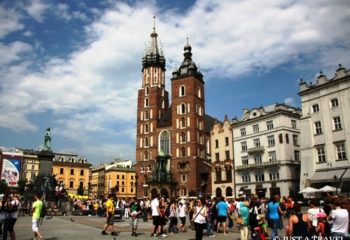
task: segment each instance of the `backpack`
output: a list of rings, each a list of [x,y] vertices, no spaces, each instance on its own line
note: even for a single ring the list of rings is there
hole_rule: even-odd
[[[40,214],[40,218],[42,218],[43,219],[46,215],[47,211],[46,210],[46,206],[44,202],[43,203],[42,208]]]
[[[235,210],[235,205],[232,203],[231,202],[229,209],[229,213],[232,214]]]

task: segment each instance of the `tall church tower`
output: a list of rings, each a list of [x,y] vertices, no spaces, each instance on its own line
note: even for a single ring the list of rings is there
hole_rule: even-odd
[[[192,60],[192,47],[187,43],[184,48],[184,60],[180,67],[172,73],[173,76],[171,80],[172,86],[172,136],[171,140],[172,146],[172,164],[178,173],[173,175],[178,179],[174,180],[178,183],[177,189],[180,196],[197,196],[206,191],[208,186],[207,186],[209,167],[206,157],[206,149],[207,135],[205,131],[205,103],[203,75],[198,70],[197,66]]]
[[[137,115],[137,126],[136,149],[136,172],[144,174],[137,174],[137,196],[144,196],[149,194],[144,192],[143,185],[146,184],[145,178],[149,172],[149,176],[154,168],[156,156],[158,155],[158,139],[157,126],[161,118],[163,117],[169,106],[168,92],[165,89],[165,58],[162,49],[159,49],[157,39],[158,35],[154,24],[153,31],[150,35],[151,39],[149,46],[146,47],[144,55],[142,59],[142,85],[138,92]]]

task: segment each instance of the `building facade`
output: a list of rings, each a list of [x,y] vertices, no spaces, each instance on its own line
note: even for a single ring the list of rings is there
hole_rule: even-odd
[[[130,164],[129,165],[125,164],[118,164],[114,163],[105,167],[105,187],[104,194],[105,196],[112,192],[116,193],[118,197],[123,198],[131,198],[136,196],[136,177],[134,165],[129,160]]]
[[[299,137],[300,133],[299,126],[299,121],[301,114],[299,109],[283,104],[275,104],[265,107],[255,108],[250,110],[245,109],[241,119],[233,119],[232,123],[233,131],[235,170],[236,196],[243,195],[255,194],[261,197],[269,197],[276,194],[283,196],[293,195],[297,193],[299,189],[300,163]]]
[[[77,154],[58,153],[54,153],[55,157],[52,163],[52,173],[55,177],[58,184],[63,184],[68,193],[77,194],[78,187],[82,187],[84,191],[84,194],[89,194],[90,189],[91,187],[91,183],[89,177],[89,173],[91,164],[89,164],[85,158],[81,157],[79,158]]]
[[[209,133],[214,120],[205,114],[205,97],[203,77],[196,65],[192,60],[191,46],[187,43],[184,49],[184,59],[180,67],[173,72],[171,82],[171,106],[169,102],[169,94],[165,87],[165,60],[162,49],[158,48],[157,39],[158,35],[153,27],[150,45],[147,49],[142,60],[142,85],[138,93],[137,117],[136,152],[136,172],[138,180],[137,193],[139,197],[146,196],[150,197],[158,193],[169,196],[194,196],[210,193],[210,176],[211,168],[208,157]]]
[[[102,165],[96,166],[91,168],[90,172],[91,178],[90,183],[91,181],[91,194],[96,197],[104,196],[105,188],[105,166],[103,163]]]
[[[38,175],[39,173],[39,166],[40,162],[38,158],[38,151],[32,150],[23,150],[23,162],[22,179],[28,182],[33,182]]]
[[[224,123],[216,122],[213,127],[210,138],[211,142],[211,152],[212,178],[212,196],[219,196],[234,197],[235,193],[234,186],[234,164],[233,141],[233,134],[231,125],[229,121],[225,115]]]
[[[300,82],[300,92],[302,108],[302,117],[300,122],[301,136],[301,171],[300,188],[304,188],[311,185],[315,187],[322,187],[325,185],[334,185],[346,192],[350,192],[350,174],[350,161],[349,157],[350,141],[350,71],[345,69],[340,65],[333,78],[329,79],[321,73],[314,84],[308,84],[302,80]]]

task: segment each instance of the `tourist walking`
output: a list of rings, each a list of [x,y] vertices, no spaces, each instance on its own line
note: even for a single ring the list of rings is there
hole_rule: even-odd
[[[169,216],[169,222],[168,233],[176,233],[178,232],[177,227],[177,221],[178,223],[177,216],[177,211],[176,204],[174,199],[172,199],[167,208],[166,212],[168,212]]]
[[[117,234],[114,230],[114,217],[115,207],[113,199],[114,198],[114,194],[109,194],[105,205],[106,209],[106,223],[101,233],[103,235],[108,235],[106,231],[110,228],[111,230],[111,235],[113,236],[117,236]]]
[[[15,240],[16,239],[15,236],[14,226],[17,220],[19,212],[20,204],[20,203],[17,197],[15,196],[11,196],[13,197],[9,197],[8,200],[5,205],[6,216],[4,222],[4,235],[3,233],[4,239],[7,239],[7,232],[11,233],[10,234],[10,238],[11,240]]]
[[[216,206],[218,215],[217,218],[218,222],[217,227],[217,231],[219,234],[220,228],[221,225],[223,227],[223,231],[226,236],[227,232],[227,228],[226,224],[228,213],[228,205],[225,201],[225,198],[223,197],[221,197],[219,202]]]
[[[241,240],[248,240],[248,235],[249,217],[249,208],[248,210],[249,203],[248,201],[244,201],[241,205],[239,209],[239,218],[241,218],[242,219],[240,228]]]
[[[309,218],[308,214],[305,214],[301,213],[301,206],[298,204],[296,202],[293,206],[293,210],[290,211],[291,214],[289,218],[287,227],[286,231],[286,235],[289,236],[301,237],[301,239],[299,240],[305,239],[310,236],[309,235],[309,230],[311,227],[311,223],[309,222]]]
[[[139,203],[136,198],[132,198],[131,201],[128,211],[129,211],[129,215],[131,218],[131,224],[132,232],[131,236],[135,236],[136,237],[138,236],[136,231],[137,231],[138,222],[138,218],[142,211],[142,209]]]
[[[317,225],[317,214],[320,212],[324,212],[324,210],[318,206],[317,200],[315,199],[311,199],[309,204],[310,206],[310,208],[308,210],[309,220],[311,223],[310,236],[315,236],[317,235],[316,231]]]
[[[186,214],[187,210],[185,204],[184,205],[182,201],[179,201],[178,208],[178,214],[180,221],[180,223],[177,228],[178,228],[178,231],[180,231],[184,232],[185,230],[186,218]]]
[[[197,201],[197,205],[194,209],[194,213],[192,221],[194,223],[195,233],[195,239],[198,240],[202,240],[203,236],[203,231],[206,226],[206,222],[207,212],[206,208],[205,201],[202,197],[201,199]]]
[[[151,205],[152,218],[153,222],[153,230],[151,234],[151,237],[158,237],[160,230],[160,214],[159,201],[158,197],[160,196],[156,195],[153,200],[152,200],[150,205]]]
[[[43,206],[44,208],[43,203],[41,200],[42,196],[41,193],[36,193],[35,196],[35,201],[32,206],[32,230],[34,234],[34,239],[38,240],[42,240],[43,238],[43,237],[39,231],[39,223],[41,219],[41,213]]]
[[[283,213],[279,205],[279,197],[280,196],[276,195],[275,196],[271,198],[267,206],[267,213],[269,224],[269,225],[272,229],[271,238],[272,240],[276,239],[277,236],[278,238],[278,229],[282,229],[280,214],[281,216]]]

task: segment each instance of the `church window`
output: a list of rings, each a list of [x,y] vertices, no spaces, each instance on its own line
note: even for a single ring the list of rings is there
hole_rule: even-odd
[[[182,117],[181,120],[181,128],[185,128],[186,126],[186,121],[184,117]]]
[[[144,142],[145,140],[144,145],[146,147],[150,146],[149,145],[149,138],[147,137],[146,136]]]
[[[181,105],[181,114],[186,114],[186,105],[187,104],[183,103]]]
[[[149,107],[149,100],[150,99],[146,98],[144,100],[144,107]]]
[[[145,133],[148,133],[149,131],[149,125],[147,124],[145,124]]]
[[[181,85],[183,86],[180,86],[179,91],[179,95],[180,97],[185,96],[185,86]]]
[[[147,86],[145,89],[145,95],[149,95],[150,91],[149,87]]]
[[[186,151],[185,147],[182,147],[181,150],[181,157],[185,157],[186,155]]]
[[[145,120],[148,120],[149,118],[149,111],[147,109],[145,112]]]
[[[198,93],[198,98],[202,98],[202,95],[201,90],[202,89],[198,88],[198,92],[197,95]]]
[[[162,131],[160,135],[160,149],[163,153],[167,155],[169,154],[170,146],[170,136],[168,131]]]
[[[181,143],[186,143],[186,135],[183,131],[181,134]]]

